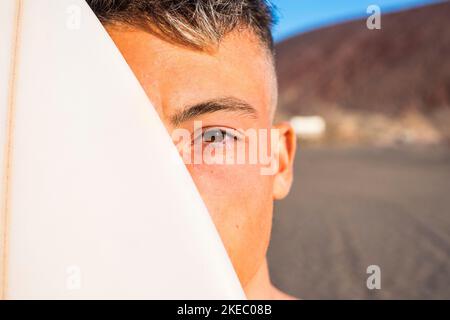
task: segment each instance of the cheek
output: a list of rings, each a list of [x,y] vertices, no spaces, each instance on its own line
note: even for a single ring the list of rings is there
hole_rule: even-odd
[[[261,175],[259,166],[251,165],[192,165],[188,168],[207,207],[211,215],[241,281],[244,285],[251,278],[265,258],[266,252],[270,237],[273,204],[272,195],[273,177]]]
[[[213,218],[220,219],[225,218],[230,216],[220,217],[226,213],[230,214],[232,210],[235,215],[242,216],[242,213],[260,211],[261,203],[272,200],[271,195],[271,189],[272,177],[261,175],[259,166],[251,165],[189,165],[188,168],[199,191]]]

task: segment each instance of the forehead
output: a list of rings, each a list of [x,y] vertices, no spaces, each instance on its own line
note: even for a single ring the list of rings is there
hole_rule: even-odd
[[[203,52],[167,42],[151,34],[138,30],[123,30],[115,28],[107,28],[110,34],[160,114],[164,117],[168,117],[181,108],[207,100],[232,96],[245,101],[253,106],[260,114],[269,116],[276,102],[276,79],[271,56],[251,32],[232,32],[221,42],[218,48],[213,51]]]

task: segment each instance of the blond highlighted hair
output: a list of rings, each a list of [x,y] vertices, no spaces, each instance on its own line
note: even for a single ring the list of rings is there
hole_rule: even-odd
[[[267,0],[86,0],[103,24],[108,25],[126,25],[139,28],[157,34],[170,41],[202,50],[218,45],[223,37],[232,31],[240,28],[251,30],[268,50],[273,53],[273,41],[271,29],[275,22],[274,13],[274,6]]]

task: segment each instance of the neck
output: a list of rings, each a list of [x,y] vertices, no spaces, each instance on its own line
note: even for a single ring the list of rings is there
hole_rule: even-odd
[[[244,291],[246,295],[249,300],[268,300],[283,299],[287,299],[292,298],[287,295],[283,293],[273,286],[270,279],[269,271],[267,261],[265,258],[258,270],[253,277],[244,287]]]

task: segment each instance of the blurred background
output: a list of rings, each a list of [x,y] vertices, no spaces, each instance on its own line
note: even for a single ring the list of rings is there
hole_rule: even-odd
[[[299,147],[295,167],[295,181],[288,199],[276,203],[273,234],[269,252],[269,263],[273,282],[288,293],[303,299],[450,299],[450,1],[400,0],[345,0],[274,0],[280,18],[275,31],[280,96],[277,120],[290,121],[297,132]],[[381,289],[368,290],[366,268],[375,264],[381,268]],[[381,11],[381,29],[368,29],[367,20],[374,12],[367,10],[370,5],[377,5]]]

